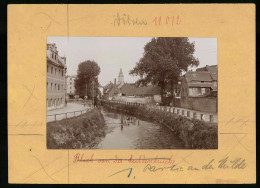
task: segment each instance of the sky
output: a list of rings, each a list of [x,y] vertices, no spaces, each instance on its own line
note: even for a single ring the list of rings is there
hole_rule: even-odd
[[[136,64],[143,55],[144,47],[152,38],[140,37],[57,37],[47,37],[47,43],[56,43],[57,49],[60,56],[66,56],[67,72],[68,75],[76,75],[77,73],[78,64],[86,60],[93,60],[99,64],[101,71],[99,77],[99,83],[103,86],[107,84],[111,81],[113,82],[114,78],[118,79],[118,75],[121,67],[124,75],[124,81],[128,83],[133,83],[139,78],[137,77],[129,76],[129,72]],[[190,42],[195,42],[195,51],[194,56],[198,58],[200,63],[198,67],[202,67],[208,65],[217,65],[217,38],[189,38]],[[193,68],[194,71],[197,68]]]

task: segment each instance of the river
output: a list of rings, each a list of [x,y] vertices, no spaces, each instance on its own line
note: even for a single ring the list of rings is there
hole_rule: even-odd
[[[98,149],[185,149],[185,145],[179,138],[179,137],[166,127],[164,126],[149,122],[140,120],[140,119],[130,116],[124,113],[120,113],[103,108],[101,110],[107,126],[106,135],[101,141],[95,148]]]

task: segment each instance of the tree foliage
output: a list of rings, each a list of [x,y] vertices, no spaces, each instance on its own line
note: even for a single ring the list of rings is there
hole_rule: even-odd
[[[135,67],[130,71],[130,74],[136,76],[140,76],[140,78],[137,82],[138,85],[142,84],[146,86],[149,82],[155,85],[161,86],[162,89],[161,94],[162,96],[165,89],[170,88],[172,93],[177,84],[182,72],[187,71],[189,67],[195,66],[199,66],[199,61],[193,56],[195,49],[195,43],[190,43],[188,38],[174,38],[160,37],[158,38],[153,38],[150,42],[145,45],[143,57],[137,62]]]
[[[75,80],[75,85],[76,93],[81,96],[84,96],[93,97],[93,85],[94,83],[94,88],[95,96],[97,96],[98,92],[98,88],[99,84],[98,80],[98,76],[100,73],[100,68],[96,62],[88,60],[83,62],[78,65],[77,76],[77,77]]]

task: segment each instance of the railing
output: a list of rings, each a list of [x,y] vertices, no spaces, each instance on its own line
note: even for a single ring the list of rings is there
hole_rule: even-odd
[[[93,109],[93,107],[89,108],[82,110],[69,112],[56,114],[47,115],[47,122],[59,121],[60,120],[69,118],[76,117],[83,114],[88,112],[89,111]]]
[[[114,103],[124,104],[128,105],[141,106],[145,107],[149,109],[155,109],[160,111],[164,111],[169,113],[173,113],[177,115],[185,117],[191,119],[196,119],[201,120],[207,122],[211,122],[216,123],[218,122],[218,118],[217,113],[213,113],[197,111],[193,110],[176,107],[167,106],[151,105],[141,103],[133,102],[115,101],[102,100],[105,102]]]

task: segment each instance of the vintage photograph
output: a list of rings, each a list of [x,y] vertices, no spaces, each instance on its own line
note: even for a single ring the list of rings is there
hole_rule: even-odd
[[[74,37],[48,36],[46,46],[47,78],[46,92],[47,128],[47,149],[218,149],[218,76],[217,53],[217,38],[166,37]]]

